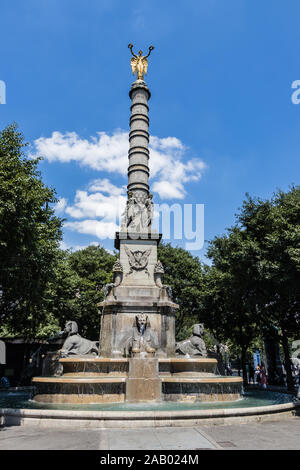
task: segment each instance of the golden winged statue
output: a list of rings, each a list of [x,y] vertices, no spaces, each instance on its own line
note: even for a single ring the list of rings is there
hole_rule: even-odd
[[[130,48],[131,53],[133,56],[131,59],[131,66],[133,74],[137,73],[137,80],[144,80],[144,73],[146,76],[148,67],[148,62],[147,58],[155,47],[150,45],[148,54],[145,56],[142,55],[142,51],[140,49],[139,51],[139,55],[134,54],[132,50],[134,45],[130,44],[128,46],[129,50]]]

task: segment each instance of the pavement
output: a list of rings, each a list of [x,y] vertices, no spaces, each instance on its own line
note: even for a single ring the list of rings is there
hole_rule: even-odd
[[[260,423],[251,423],[228,425],[206,425],[195,427],[173,427],[129,429],[69,429],[47,428],[35,426],[22,426],[0,427],[0,450],[178,450],[226,449],[231,450],[300,450],[300,417],[293,417],[279,421],[268,421]]]

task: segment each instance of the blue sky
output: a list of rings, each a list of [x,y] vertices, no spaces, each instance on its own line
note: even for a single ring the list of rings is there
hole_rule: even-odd
[[[133,2],[122,0],[0,0],[0,79],[6,82],[6,105],[0,105],[0,128],[15,120],[31,145],[31,153],[46,156],[40,167],[44,181],[55,188],[60,199],[60,215],[67,219],[64,235],[64,246],[77,247],[99,242],[109,249],[114,248],[112,239],[98,239],[113,227],[109,215],[117,197],[124,197],[124,186],[127,182],[126,167],[127,138],[130,102],[128,94],[133,78],[130,67],[129,42],[146,53],[150,44],[156,46],[150,57],[147,82],[152,94],[150,102],[150,133],[155,137],[152,141],[153,171],[152,188],[166,188],[165,193],[154,192],[155,202],[205,204],[205,240],[221,235],[234,221],[234,215],[247,193],[268,199],[278,187],[286,191],[291,183],[299,184],[300,106],[292,103],[292,81],[300,79],[299,28],[300,3],[296,1],[205,0],[165,1],[152,0]],[[205,248],[192,253],[205,260]],[[175,245],[185,246],[184,241],[174,241]]]

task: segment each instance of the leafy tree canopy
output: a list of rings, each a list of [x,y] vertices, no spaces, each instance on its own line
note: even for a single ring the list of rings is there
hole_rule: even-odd
[[[14,123],[0,132],[0,257],[1,261],[0,274],[0,315],[1,323],[8,325],[11,330],[17,333],[34,335],[44,315],[44,294],[48,282],[53,276],[61,233],[62,220],[55,216],[54,211],[50,204],[56,202],[55,191],[44,184],[37,168],[40,159],[28,159],[24,150],[27,146],[22,135]]]
[[[165,270],[164,283],[171,286],[173,295],[173,300],[179,304],[179,310],[176,315],[176,336],[179,341],[187,337],[189,333],[189,327],[194,323],[198,322],[201,304],[201,292],[204,276],[203,268],[198,257],[193,257],[191,253],[179,247],[172,247],[170,243],[167,244],[161,243],[158,248],[158,258],[162,263]]]

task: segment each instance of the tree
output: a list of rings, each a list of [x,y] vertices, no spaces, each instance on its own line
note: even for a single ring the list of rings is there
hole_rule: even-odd
[[[44,184],[37,169],[39,159],[30,159],[26,157],[25,151],[26,145],[23,136],[18,130],[14,123],[0,132],[0,258],[1,262],[0,275],[0,314],[1,324],[6,326],[16,334],[33,336],[45,315],[45,293],[49,280],[54,276],[61,231],[62,220],[55,216],[54,211],[51,204],[56,202],[55,191]]]
[[[288,388],[293,392],[294,384],[291,369],[291,364],[288,341],[288,337],[294,337],[295,333],[300,331],[300,288],[299,284],[300,266],[300,187],[292,186],[288,192],[278,190],[270,201],[247,196],[238,215],[238,221],[245,229],[249,237],[258,247],[258,253],[256,261],[253,265],[253,272],[258,281],[259,289],[259,299],[261,315],[266,326],[276,326],[281,333],[281,341],[283,346]]]
[[[213,267],[207,269],[202,297],[203,301],[203,316],[206,325],[214,332],[219,341],[231,340],[235,344],[239,346],[241,354],[241,364],[243,372],[244,383],[246,384],[246,361],[247,351],[254,338],[260,333],[260,319],[257,304],[257,284],[252,272],[252,261],[255,257],[256,248],[247,237],[247,233],[235,227],[228,231],[228,235],[216,238],[210,242],[207,256],[213,260]]]
[[[48,311],[59,323],[62,329],[67,320],[77,321],[81,335],[97,340],[99,336],[100,324],[100,317],[97,305],[104,297],[103,287],[108,283],[112,281],[112,268],[116,259],[116,255],[112,255],[106,251],[103,247],[97,246],[89,246],[87,248],[73,252],[65,251],[61,251],[59,262],[56,267],[55,276],[48,287],[49,300]]]
[[[271,200],[253,199],[248,194],[237,216],[236,224],[227,231],[227,235],[217,237],[210,243],[208,255],[213,261],[213,267],[206,277],[203,303],[207,318],[207,323],[211,325],[219,317],[220,325],[218,334],[223,334],[239,344],[241,350],[243,369],[245,368],[245,360],[247,349],[256,335],[261,335],[264,327],[279,327],[284,352],[288,389],[293,391],[293,380],[289,355],[288,338],[295,335],[295,331],[299,331],[300,322],[299,307],[300,292],[299,287],[300,255],[300,188],[292,187],[289,192],[277,191]]]
[[[165,270],[164,283],[170,285],[172,289],[174,303],[175,302],[179,304],[179,309],[176,314],[176,336],[178,340],[184,339],[188,336],[189,328],[192,324],[198,322],[201,303],[201,291],[204,277],[203,268],[198,258],[193,256],[187,251],[179,247],[172,247],[170,243],[166,244],[162,243],[158,246],[158,258],[162,263]]]

